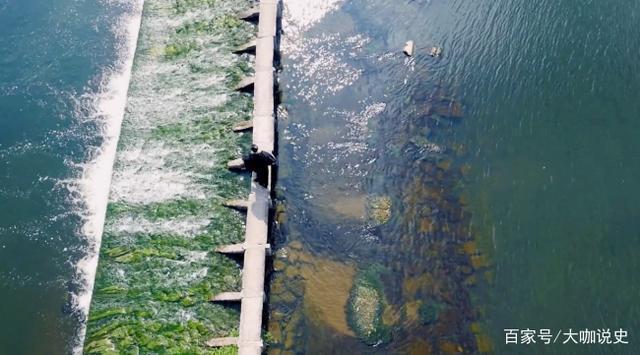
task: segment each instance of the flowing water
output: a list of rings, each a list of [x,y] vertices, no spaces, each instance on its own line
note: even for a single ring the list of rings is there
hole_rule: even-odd
[[[246,178],[226,171],[226,162],[239,154],[241,144],[248,145],[248,137],[231,132],[232,125],[250,118],[251,98],[244,94],[234,93],[232,88],[250,69],[250,61],[230,53],[233,48],[249,40],[254,34],[254,27],[237,19],[237,14],[250,6],[248,1],[201,1],[147,0],[145,4],[125,115],[112,180],[107,214],[84,350],[89,353],[116,351],[122,353],[141,352],[208,353],[204,342],[215,336],[232,336],[237,333],[239,314],[237,307],[208,303],[209,298],[218,292],[239,290],[240,286],[240,267],[235,261],[214,251],[216,246],[239,242],[244,239],[242,215],[221,206],[224,199],[246,197],[249,184]]]
[[[267,333],[270,353],[414,353],[634,354],[638,318],[639,191],[632,182],[639,173],[638,115],[638,63],[640,4],[632,1],[284,0],[279,147],[278,197]],[[91,308],[84,344],[86,353],[207,353],[202,343],[211,337],[237,335],[238,307],[207,303],[211,294],[239,289],[240,267],[235,261],[212,252],[216,246],[243,239],[242,215],[219,207],[222,200],[247,196],[247,177],[226,172],[225,163],[249,143],[249,136],[230,133],[231,126],[250,117],[251,99],[230,89],[251,70],[251,58],[232,55],[230,50],[255,35],[255,28],[236,19],[250,0],[146,0],[119,0],[87,1],[0,0],[0,297],[0,354],[56,354],[80,352],[90,300]],[[630,345],[574,345],[564,344],[504,345],[504,328],[549,328],[552,332],[604,328],[629,330]],[[406,58],[399,50],[409,38],[417,42],[416,58]],[[440,58],[428,56],[432,45],[444,48]]]
[[[122,115],[139,18],[139,4],[135,1],[80,1],[2,0],[0,6],[0,173],[0,354],[65,354],[77,349],[87,311],[93,273],[90,263],[100,236],[108,182],[113,158],[109,152]]]
[[[640,106],[634,97],[638,91],[638,4],[631,1],[394,1],[372,0],[318,1],[285,0],[281,113],[279,122],[280,148],[278,225],[269,312],[270,353],[384,353],[521,353],[540,354],[633,353],[634,345],[566,345],[562,336],[556,344],[504,345],[504,328],[550,329],[552,333],[604,328],[629,330],[631,344],[638,325],[636,258],[640,244],[637,221],[639,191],[632,182],[639,172],[637,131]],[[400,49],[409,39],[416,41],[416,58],[404,58]],[[441,58],[428,55],[432,46],[443,48]]]

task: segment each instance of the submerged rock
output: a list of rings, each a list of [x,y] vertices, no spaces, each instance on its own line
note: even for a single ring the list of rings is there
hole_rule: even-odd
[[[367,205],[367,210],[369,218],[377,225],[384,224],[388,222],[391,216],[391,212],[392,204],[391,199],[387,196],[373,196],[368,198]]]
[[[420,116],[424,116],[438,118],[452,119],[457,120],[462,119],[464,114],[463,110],[463,106],[461,102],[440,88],[438,88],[429,94],[423,102],[419,103],[416,113]]]
[[[442,117],[448,118],[459,119],[463,117],[462,105],[459,101],[451,100],[443,100],[433,107],[436,114]]]
[[[421,303],[418,309],[418,318],[422,324],[427,325],[435,323],[442,307],[440,304],[432,303]]]
[[[347,308],[347,319],[350,327],[361,340],[370,345],[377,345],[390,341],[390,328],[383,321],[383,315],[386,303],[381,282],[377,274],[374,270],[368,270],[359,274],[356,279],[349,298],[349,302]]]

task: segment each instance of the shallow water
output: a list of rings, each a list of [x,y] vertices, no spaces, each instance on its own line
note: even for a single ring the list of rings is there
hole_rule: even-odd
[[[400,11],[421,11],[426,4],[382,6],[381,2],[347,2],[302,33],[287,31],[284,39],[282,76],[285,116],[280,122],[281,145],[279,178],[280,194],[285,211],[277,242],[280,247],[271,288],[271,315],[269,329],[276,339],[271,352],[322,353],[422,353],[430,349],[477,351],[476,339],[486,339],[477,322],[479,317],[472,304],[468,285],[477,284],[487,266],[484,254],[476,254],[473,233],[469,230],[470,216],[460,198],[467,160],[464,148],[456,133],[465,120],[461,103],[454,87],[431,79],[431,72],[442,64],[440,60],[428,57],[423,49],[416,60],[407,59],[400,51],[403,40],[392,46],[394,36],[408,38],[407,28],[394,34],[386,23],[376,23],[369,15]],[[377,311],[380,334],[359,340],[354,315],[362,306],[349,306],[359,293],[375,295],[359,285],[377,285],[382,304]],[[296,2],[285,2],[285,19],[295,22]],[[429,310],[437,313],[437,319],[429,319]]]
[[[640,147],[633,138],[639,107],[636,103],[638,63],[631,57],[639,43],[635,31],[639,7],[633,3],[574,2],[364,1],[312,2],[285,0],[285,34],[283,38],[283,110],[279,121],[280,143],[279,196],[282,202],[271,290],[269,333],[274,337],[271,353],[417,353],[440,352],[555,353],[633,353],[631,346],[504,345],[504,328],[550,328],[555,332],[589,328],[634,329],[639,325],[633,298],[637,293],[634,252],[639,242],[636,223],[638,190],[630,183],[640,167],[634,161]],[[335,302],[346,304],[354,275],[374,268],[382,282],[386,307],[381,317],[391,328],[391,340],[373,347],[356,338],[348,324],[348,306],[336,306]],[[380,224],[375,217],[386,219],[369,201],[388,196],[391,208],[388,222]],[[414,39],[419,50],[413,60],[399,53],[405,40]],[[439,311],[434,322],[420,317],[423,304],[436,304]],[[433,45],[444,48],[441,58],[430,58],[428,50]]]

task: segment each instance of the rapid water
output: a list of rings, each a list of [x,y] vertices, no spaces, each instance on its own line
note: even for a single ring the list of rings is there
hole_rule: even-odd
[[[554,332],[590,328],[628,329],[633,344],[638,322],[637,294],[639,191],[632,182],[638,174],[637,103],[640,5],[632,1],[600,1],[284,0],[283,70],[280,76],[283,104],[279,111],[280,158],[274,272],[271,278],[267,338],[272,353],[427,353],[634,354],[633,345],[504,345],[504,328],[549,328]],[[231,55],[231,48],[248,40],[255,30],[234,17],[249,5],[248,1],[147,0],[132,72],[131,68],[142,8],[141,1],[0,1],[0,317],[0,354],[79,353],[89,301],[92,309],[86,333],[85,351],[202,353],[209,337],[236,335],[239,309],[205,302],[216,292],[238,290],[241,270],[234,261],[211,252],[218,245],[242,241],[242,216],[219,206],[224,199],[246,197],[247,178],[228,173],[223,165],[248,143],[248,136],[231,134],[232,124],[249,118],[251,99],[230,89],[250,68],[250,59]],[[352,301],[361,295],[383,300],[369,315],[379,329],[366,339],[358,338],[354,326],[357,313],[372,303]],[[411,38],[419,47],[415,59],[404,58],[399,49]],[[434,45],[444,48],[442,58],[431,58],[426,51]],[[99,248],[101,255],[92,298],[91,293]],[[131,86],[121,134],[120,130],[131,73]]]
[[[217,246],[243,241],[243,215],[221,206],[224,199],[243,198],[248,194],[249,183],[246,177],[227,171],[226,163],[241,153],[241,147],[248,147],[250,136],[234,133],[232,126],[251,117],[251,96],[232,91],[241,77],[250,73],[250,57],[232,54],[233,47],[246,43],[254,34],[255,27],[236,18],[239,13],[250,7],[250,2],[233,0],[203,1],[147,0],[145,4],[125,115],[114,167],[104,232],[84,349],[88,353],[118,352],[123,353],[210,353],[204,342],[212,338],[237,335],[239,316],[238,307],[209,303],[211,297],[219,292],[239,290],[240,284],[240,267],[236,261],[215,252]]]
[[[592,329],[629,330],[631,344],[638,325],[637,280],[639,236],[637,222],[639,193],[632,180],[638,173],[638,100],[638,19],[640,8],[634,1],[393,1],[373,0],[309,1],[285,0],[282,85],[283,101],[280,118],[279,219],[269,312],[270,353],[403,353],[422,353],[633,354],[634,345],[581,345],[557,344],[504,345],[504,328],[550,329],[553,333]],[[358,334],[354,314],[363,313],[378,327],[368,338]],[[416,40],[417,55],[411,60],[399,52],[406,40]],[[442,58],[428,56],[431,46],[443,47]],[[377,303],[352,301],[377,298],[383,301],[367,313]]]
[[[0,354],[64,354],[79,349],[95,270],[93,266],[101,232],[113,154],[123,112],[140,15],[140,3],[134,0],[74,1],[0,1],[0,172]]]

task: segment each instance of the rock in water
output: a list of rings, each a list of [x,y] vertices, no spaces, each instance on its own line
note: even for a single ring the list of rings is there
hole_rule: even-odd
[[[347,307],[347,318],[349,326],[359,338],[369,345],[376,345],[388,342],[391,337],[390,332],[390,328],[384,324],[382,317],[386,303],[382,286],[382,283],[374,269],[370,269],[359,273],[352,288]]]
[[[421,303],[418,312],[419,319],[422,324],[427,325],[435,323],[438,317],[442,307],[441,305],[433,303]]]
[[[391,216],[391,212],[392,204],[391,199],[387,196],[370,196],[367,201],[367,212],[369,220],[373,222],[373,224],[377,225],[381,225],[387,223]]]
[[[411,40],[406,42],[403,48],[403,53],[408,56],[411,57],[414,55],[415,49],[415,45],[413,41]]]

